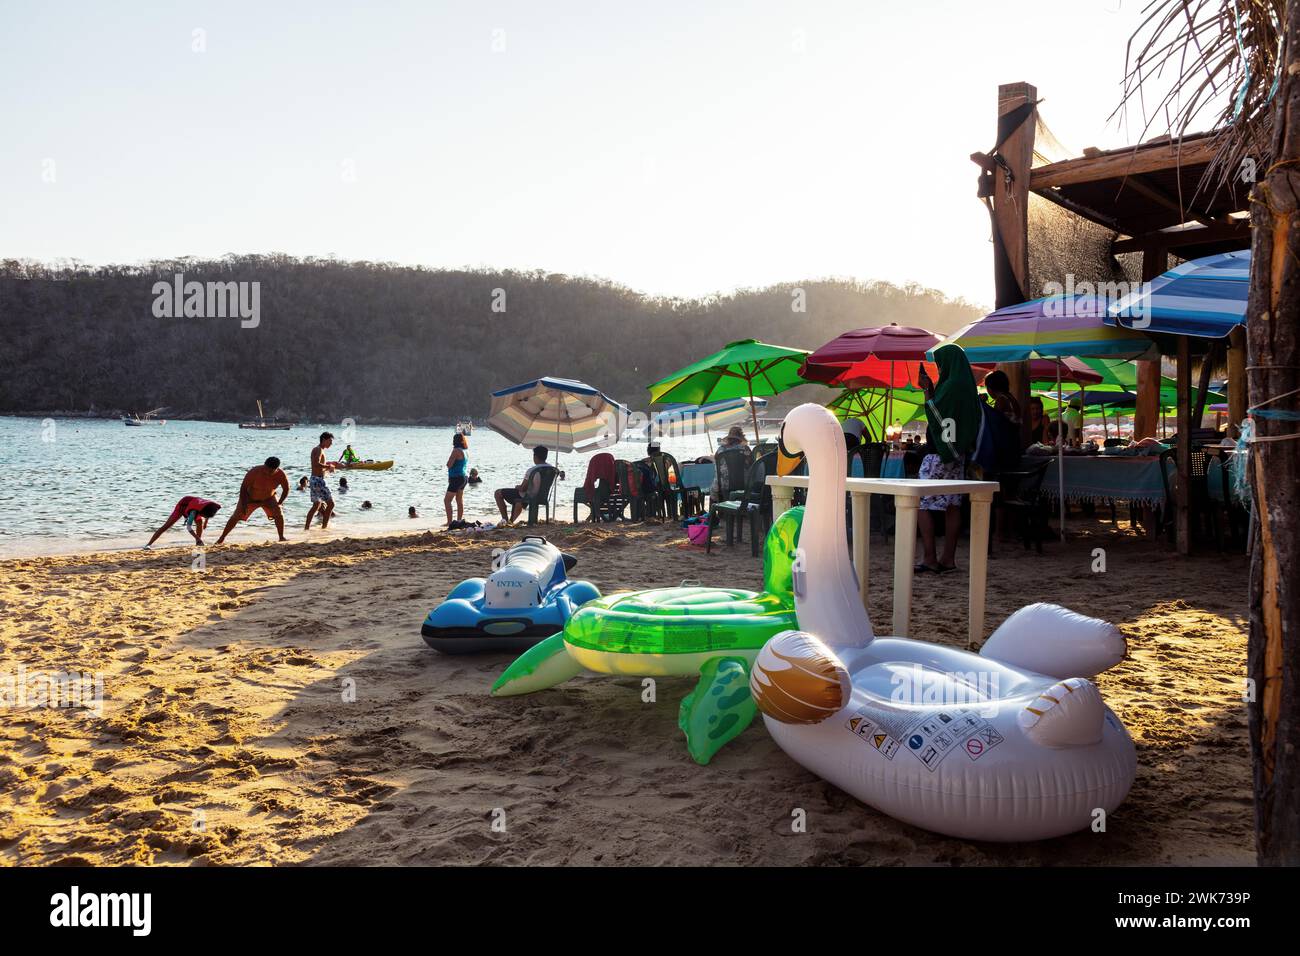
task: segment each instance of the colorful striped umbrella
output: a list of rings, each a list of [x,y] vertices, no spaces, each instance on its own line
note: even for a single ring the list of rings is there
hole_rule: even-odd
[[[546,377],[493,392],[487,425],[510,440],[527,447],[545,446],[558,451],[589,451],[618,441],[626,427],[629,409],[586,383],[571,380]]]
[[[1108,325],[1103,321],[1108,303],[1105,298],[1094,296],[1055,295],[1000,309],[964,327],[946,340],[944,344],[955,343],[965,349],[969,361],[990,362],[1028,361],[1035,358],[1102,357],[1134,359],[1158,354],[1154,342],[1140,333]],[[1065,527],[1064,469],[1061,462],[1063,444],[1058,442],[1058,492],[1060,499],[1060,535],[1064,541]],[[1056,392],[1060,400],[1062,386],[1058,377]]]
[[[1126,296],[1109,307],[1105,320],[1109,325],[1155,333],[1173,334],[1207,338],[1220,338],[1229,334],[1235,326],[1244,324],[1248,296],[1251,253],[1247,250],[1210,256],[1186,262],[1158,276],[1139,291]]]
[[[941,344],[960,344],[971,363],[1026,361],[1034,358],[1103,357],[1132,359],[1155,356],[1156,351],[1151,340],[1137,332],[1104,323],[1107,301],[1101,297],[1056,295],[1034,300],[1000,309],[960,329]]]

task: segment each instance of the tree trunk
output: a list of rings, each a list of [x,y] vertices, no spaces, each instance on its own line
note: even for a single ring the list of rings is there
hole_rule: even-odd
[[[1260,865],[1295,865],[1300,863],[1300,566],[1300,438],[1300,422],[1268,414],[1295,411],[1300,405],[1295,395],[1277,399],[1300,386],[1300,77],[1285,69],[1277,93],[1272,161],[1266,177],[1251,193],[1253,249],[1248,318],[1249,407],[1262,410],[1254,417],[1257,440],[1251,447],[1251,465],[1255,523],[1251,561],[1251,594],[1248,672],[1255,690],[1248,711],[1254,770],[1258,858]],[[1300,0],[1291,0],[1286,9],[1284,65],[1300,52]]]

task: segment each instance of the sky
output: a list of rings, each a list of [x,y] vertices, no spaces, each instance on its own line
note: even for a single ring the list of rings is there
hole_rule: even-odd
[[[1141,138],[1141,116],[1116,124],[1127,41],[1141,19],[1137,0],[1006,0],[993,7],[962,0],[799,0],[795,2],[370,2],[0,2],[0,257],[129,264],[159,258],[271,252],[428,266],[533,269],[606,278],[648,294],[687,297],[825,276],[913,282],[986,306],[993,300],[988,216],[975,196],[976,169],[967,156],[993,146],[998,83],[1026,81],[1037,85],[1045,119],[1068,150],[1116,147]]]

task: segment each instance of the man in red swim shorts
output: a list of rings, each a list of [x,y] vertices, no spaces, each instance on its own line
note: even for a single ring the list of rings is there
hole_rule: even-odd
[[[196,496],[188,495],[181,498],[177,503],[168,519],[153,535],[144,549],[150,548],[158,538],[168,530],[179,520],[184,520],[186,528],[200,547],[204,546],[202,535],[207,523],[221,508],[221,504]]]
[[[216,544],[221,545],[237,522],[247,520],[259,508],[274,522],[280,542],[287,541],[284,535],[284,520],[280,506],[288,495],[290,488],[289,482],[278,458],[270,457],[260,466],[256,466],[247,472],[241,485],[238,502]],[[281,490],[279,500],[274,496],[277,488]]]

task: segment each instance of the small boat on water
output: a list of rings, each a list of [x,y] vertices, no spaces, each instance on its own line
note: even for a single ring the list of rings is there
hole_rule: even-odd
[[[461,419],[456,426],[456,431],[459,433],[467,436],[472,434],[473,428],[472,422],[467,419]]]
[[[122,420],[124,425],[130,427],[153,426],[161,426],[166,424],[166,420],[155,418],[156,413],[164,409],[156,409],[146,413],[142,416],[137,414],[123,416]]]
[[[297,423],[293,422],[283,422],[276,419],[266,419],[264,415],[261,401],[257,399],[258,413],[258,419],[241,422],[237,425],[241,429],[264,430],[289,430]]]
[[[394,460],[385,460],[381,461],[367,460],[348,463],[339,463],[337,467],[347,470],[372,470],[381,471],[390,469],[395,464]]]

